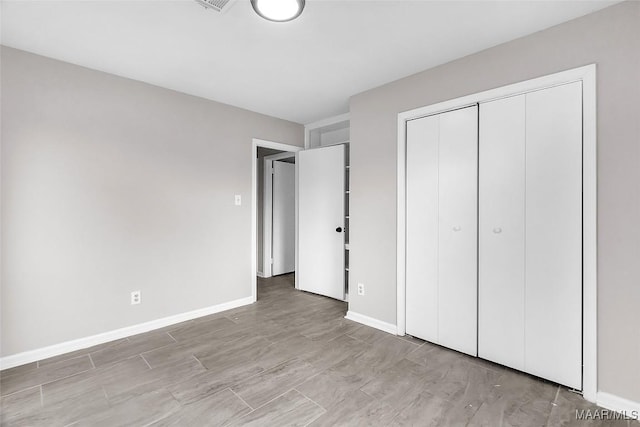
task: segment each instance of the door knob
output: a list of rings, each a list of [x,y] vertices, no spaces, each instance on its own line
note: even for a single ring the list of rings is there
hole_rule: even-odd
[[[458,232],[461,231],[461,227],[459,226],[455,226],[452,228],[454,232]]]
[[[336,233],[337,232],[339,233],[343,231],[342,227],[337,227],[336,229]]]
[[[493,229],[493,233],[498,234],[502,232],[502,228],[498,227],[497,227]]]

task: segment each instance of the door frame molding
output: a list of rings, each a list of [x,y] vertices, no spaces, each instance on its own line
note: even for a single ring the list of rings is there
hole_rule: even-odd
[[[269,179],[273,169],[272,162],[278,160],[287,159],[295,157],[295,152],[286,152],[263,157],[263,162],[263,225],[263,261],[262,278],[268,278],[273,276],[271,260],[272,254],[272,247],[273,225],[272,219],[273,189],[273,181]]]
[[[583,396],[587,401],[596,402],[597,394],[597,205],[596,98],[596,64],[584,66],[524,81],[399,113],[397,124],[397,263],[397,335],[404,335],[406,330],[406,212],[406,121],[511,96],[573,82],[581,81],[583,90],[583,259]]]
[[[251,302],[257,302],[257,157],[258,147],[262,147],[296,153],[304,149],[303,147],[291,145],[273,141],[264,140],[256,138],[252,138],[251,178]],[[296,212],[296,229],[297,227],[297,210]],[[297,247],[296,249],[296,259],[297,257]]]

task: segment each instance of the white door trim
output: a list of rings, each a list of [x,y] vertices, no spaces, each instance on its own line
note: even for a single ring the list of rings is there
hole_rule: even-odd
[[[295,152],[286,152],[263,157],[263,190],[263,223],[263,266],[262,277],[267,278],[272,277],[271,251],[272,249],[272,220],[273,188],[271,176],[273,170],[272,165],[272,161],[287,159],[295,157]]]
[[[597,383],[597,188],[596,121],[596,64],[581,67],[537,78],[407,111],[398,114],[397,141],[397,327],[399,335],[405,335],[406,234],[406,121],[493,100],[581,80],[583,84],[583,395],[586,400],[596,403]]]
[[[268,148],[296,153],[304,148],[302,147],[271,141],[254,138],[252,140],[252,157],[251,162],[252,166],[251,215],[251,284],[252,282],[251,298],[252,302],[257,302],[257,155],[258,147]],[[296,249],[296,259],[297,257],[297,247]],[[297,220],[297,211],[296,213],[296,222]]]

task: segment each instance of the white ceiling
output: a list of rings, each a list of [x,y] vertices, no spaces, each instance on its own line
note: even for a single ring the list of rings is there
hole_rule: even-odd
[[[162,1],[137,0],[123,1],[6,1],[2,0],[2,44],[95,69],[301,123],[307,123],[348,111],[349,96],[388,82],[589,13],[610,5],[616,1],[531,1],[309,0],[301,17],[289,23],[275,23],[264,20],[254,13],[248,0],[239,0],[225,13],[206,10],[192,0]]]

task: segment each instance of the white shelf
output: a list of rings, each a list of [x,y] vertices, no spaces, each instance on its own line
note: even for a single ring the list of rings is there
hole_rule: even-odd
[[[305,125],[305,148],[313,148],[322,147],[340,144],[349,144],[350,140],[350,130],[349,113],[327,118],[317,122]]]

